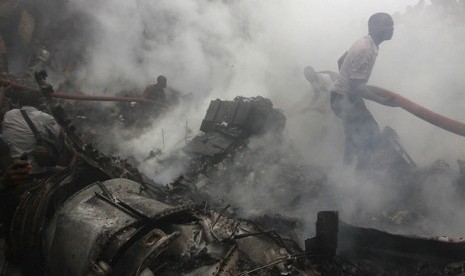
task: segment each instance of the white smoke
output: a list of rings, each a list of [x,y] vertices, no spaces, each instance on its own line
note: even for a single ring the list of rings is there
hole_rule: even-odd
[[[432,9],[426,1],[426,8],[407,9],[408,5],[416,5],[419,1],[328,0],[322,1],[290,0],[219,1],[207,0],[121,0],[105,1],[77,0],[74,5],[92,15],[97,23],[85,70],[87,90],[92,91],[119,91],[126,87],[141,90],[161,73],[168,77],[168,85],[184,94],[193,93],[195,104],[184,103],[180,108],[169,111],[155,122],[151,128],[137,136],[124,137],[115,131],[115,139],[119,139],[119,153],[133,155],[142,163],[151,149],[162,148],[165,153],[179,149],[185,136],[185,125],[197,132],[210,100],[217,98],[229,100],[238,95],[249,96],[261,95],[270,98],[276,107],[282,109],[287,117],[287,133],[307,162],[339,168],[343,153],[343,134],[340,121],[331,113],[326,102],[327,111],[303,113],[299,111],[310,103],[313,92],[303,75],[303,68],[310,64],[317,70],[337,70],[336,61],[356,40],[367,33],[367,20],[371,14],[382,11],[394,14],[395,30],[393,40],[382,43],[370,83],[393,90],[418,103],[458,120],[465,121],[460,91],[465,87],[465,79],[461,76],[465,62],[463,22],[458,24]],[[430,125],[398,108],[390,108],[368,104],[381,126],[389,125],[397,131],[403,146],[421,166],[427,166],[437,159],[443,159],[455,165],[455,160],[464,156],[463,138]],[[390,202],[382,197],[387,194],[394,197],[395,193],[377,183],[361,185],[351,178],[345,192],[346,213],[354,212],[353,201],[361,201],[366,208],[376,209]],[[145,162],[141,169],[155,177],[160,174],[152,164]],[[450,185],[445,185],[446,194],[452,193]],[[333,177],[342,182],[348,175]],[[168,181],[164,173],[162,178]]]
[[[170,85],[185,94],[192,93],[207,100],[195,112],[197,121],[189,120],[193,124],[199,125],[200,113],[204,113],[209,100],[217,97],[228,100],[238,95],[250,96],[261,95],[269,97],[277,107],[290,114],[289,130],[300,146],[310,149],[319,148],[317,155],[310,151],[313,161],[320,159],[330,162],[327,156],[338,157],[340,146],[336,152],[331,147],[308,144],[319,128],[326,128],[335,121],[312,114],[295,115],[295,109],[305,105],[311,95],[311,89],[302,76],[302,69],[309,64],[316,68],[336,70],[335,61],[355,39],[366,33],[366,20],[370,14],[379,11],[395,12],[404,10],[407,5],[416,1],[391,1],[387,3],[363,0],[349,2],[333,0],[322,3],[302,0],[284,1],[172,1],[115,1],[107,2],[80,0],[73,4],[91,14],[96,22],[94,38],[94,43],[90,45],[85,90],[118,92],[123,88],[135,88],[141,91],[160,74],[166,75]],[[185,113],[185,119],[176,116],[174,126],[187,120],[193,113]],[[169,120],[165,124],[172,125]]]

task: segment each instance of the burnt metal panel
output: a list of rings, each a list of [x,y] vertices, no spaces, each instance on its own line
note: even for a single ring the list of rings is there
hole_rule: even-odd
[[[353,226],[339,221],[338,254],[361,257],[378,255],[379,256],[391,257],[395,259],[410,259],[423,260],[432,263],[449,263],[453,261],[460,261],[465,260],[465,242],[461,241],[451,241],[447,239],[397,235],[374,229]]]
[[[257,134],[265,132],[272,129],[283,130],[285,123],[285,117],[281,112],[273,108],[272,102],[265,98],[260,97],[250,98],[238,97],[231,101],[222,101],[218,99],[210,102],[209,107],[201,125],[200,130],[204,132],[209,132],[226,128],[237,128],[246,131],[250,134]]]
[[[120,209],[99,199],[95,194],[103,191],[97,182],[79,192],[69,199],[65,203],[57,212],[56,216],[48,226],[46,231],[49,238],[44,246],[48,249],[45,253],[48,263],[53,263],[49,271],[51,275],[85,275],[96,260],[103,247],[114,233],[137,221],[135,217]],[[153,216],[170,207],[158,201],[139,195],[141,184],[125,179],[113,179],[100,183],[116,198],[120,199],[147,216]]]
[[[316,236],[305,241],[306,251],[310,256],[321,253],[327,253],[320,256],[330,257],[337,246],[337,255],[352,259],[368,260],[397,263],[419,262],[427,262],[431,264],[446,264],[465,260],[465,242],[462,240],[454,240],[447,238],[431,238],[412,236],[398,235],[389,233],[375,229],[352,226],[337,219],[337,215],[332,217],[331,212],[326,211],[318,213],[317,229]]]
[[[398,136],[395,130],[388,126],[386,126],[383,131],[380,138],[380,144],[379,151],[375,155],[375,160],[371,163],[378,168],[390,168],[391,171],[396,172],[402,172],[411,169],[416,168],[416,165],[414,161],[400,143]]]
[[[251,104],[247,102],[237,101],[222,101],[218,99],[217,100],[211,101],[201,125],[200,130],[204,132],[208,132],[214,130],[216,126],[231,127],[236,127],[245,128],[248,121],[251,107]]]
[[[211,132],[203,135],[194,137],[185,149],[188,152],[194,153],[211,157],[220,154],[224,153],[235,143],[235,139],[229,137],[223,134],[216,132]]]

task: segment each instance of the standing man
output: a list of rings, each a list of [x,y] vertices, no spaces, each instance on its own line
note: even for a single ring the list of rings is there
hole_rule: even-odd
[[[167,86],[167,79],[165,76],[161,75],[157,77],[157,82],[156,84],[147,86],[143,93],[143,97],[152,100],[157,101],[161,103],[165,103],[166,99],[165,91],[164,90]]]
[[[376,149],[380,136],[380,131],[377,123],[367,108],[363,99],[364,98],[375,101],[381,104],[386,105],[393,106],[393,99],[386,99],[375,94],[366,86],[374,65],[378,52],[379,44],[384,41],[391,39],[393,35],[394,25],[392,17],[386,13],[376,13],[369,18],[368,25],[369,34],[359,40],[338,60],[338,64],[340,72],[335,82],[331,95],[331,107],[337,116],[342,119],[345,136],[345,143],[344,164],[351,164],[356,156],[358,169],[366,168],[369,164],[370,158]]]

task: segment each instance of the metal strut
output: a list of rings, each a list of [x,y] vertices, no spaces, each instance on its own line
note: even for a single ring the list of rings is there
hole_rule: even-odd
[[[148,220],[149,218],[148,216],[137,210],[128,204],[113,196],[109,190],[105,187],[103,183],[99,182],[97,182],[97,184],[103,192],[104,193],[99,193],[97,192],[95,193],[98,199],[100,199],[105,202],[133,217],[137,219],[138,220]]]

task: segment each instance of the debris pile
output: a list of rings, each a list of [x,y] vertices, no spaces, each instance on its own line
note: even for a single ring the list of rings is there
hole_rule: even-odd
[[[381,150],[370,170],[360,181],[379,183],[395,192],[386,196],[378,208],[371,209],[357,203],[353,217],[347,218],[350,223],[372,228],[362,228],[342,222],[335,211],[318,213],[316,229],[309,229],[309,221],[323,208],[343,209],[343,200],[358,201],[357,197],[347,199],[337,181],[344,182],[348,179],[334,179],[331,169],[305,163],[286,135],[286,117],[265,97],[237,97],[230,101],[218,99],[211,101],[200,127],[201,134],[189,139],[183,150],[158,161],[160,171],[170,170],[170,166],[182,164],[184,171],[166,186],[157,183],[140,172],[132,156],[119,157],[106,154],[115,152],[117,147],[107,137],[115,127],[136,137],[157,121],[154,116],[145,116],[151,108],[137,100],[137,92],[128,89],[119,92],[121,103],[114,105],[54,100],[57,106],[49,106],[49,97],[44,107],[64,129],[79,157],[77,165],[59,172],[48,178],[31,183],[16,210],[8,240],[11,260],[21,267],[23,275],[347,275],[459,275],[465,273],[464,242],[445,237],[429,238],[391,234],[373,228],[426,235],[437,235],[428,225],[430,207],[420,196],[426,183],[454,183],[456,199],[463,201],[465,194],[465,161],[459,161],[460,173],[456,174],[445,161],[438,160],[428,168],[419,168],[401,144],[395,131],[387,126],[383,133]],[[0,72],[22,72],[15,75],[5,74],[0,76],[1,85],[8,88],[8,98],[19,89],[38,93],[32,78],[33,72],[46,68],[58,89],[79,91],[82,84],[78,67],[85,62],[85,40],[79,40],[88,30],[87,18],[64,8],[66,1],[28,1],[9,1],[8,11],[0,9],[0,28],[10,30],[2,35],[9,52],[10,64],[0,46]],[[307,70],[308,79],[316,84],[314,102],[329,89],[317,81],[315,70]],[[2,259],[2,274],[13,273],[14,268]],[[152,150],[147,158],[155,159],[162,153]],[[2,108],[7,110],[16,104],[7,100]],[[333,72],[324,72],[330,81]],[[51,9],[42,12],[45,4]],[[163,108],[153,113],[160,114]]]
[[[294,269],[305,269],[295,260],[304,258],[303,253],[293,241],[284,240],[275,234],[264,231],[250,221],[228,219],[212,211],[204,204],[171,206],[148,196],[141,184],[125,179],[112,179],[85,185],[82,189],[75,191],[75,184],[83,185],[82,181],[77,182],[61,180],[61,188],[44,194],[44,187],[50,187],[51,181],[41,187],[37,187],[21,204],[13,223],[15,234],[12,238],[13,251],[16,257],[22,258],[26,267],[37,273],[40,267],[50,275],[138,275],[144,271],[160,275],[169,275],[180,273],[192,273],[198,275],[236,275],[254,269],[268,271],[272,274],[287,273]],[[29,202],[42,202],[34,209],[28,208]],[[34,235],[28,235],[32,228],[37,230]],[[282,262],[287,262],[286,267],[277,265]],[[54,206],[49,206],[49,202],[55,202]],[[69,196],[66,200],[63,191]],[[57,197],[61,190],[61,198]]]
[[[280,111],[274,108],[272,104],[268,99],[262,97],[250,98],[238,97],[231,101],[224,101],[218,100],[212,101],[200,128],[204,133],[195,136],[184,149],[187,155],[182,157],[189,160],[189,165],[183,177],[172,183],[173,187],[186,186],[195,196],[196,200],[203,199],[215,199],[216,204],[226,205],[231,203],[240,210],[240,214],[249,216],[253,214],[260,216],[268,212],[285,214],[307,200],[317,198],[326,177],[321,167],[304,165],[297,153],[293,149],[283,133],[286,119]]]
[[[320,273],[335,275],[361,274],[388,271],[404,275],[436,273],[442,275],[460,270],[460,251],[453,253],[444,261],[432,257],[398,266],[418,254],[414,251],[407,252],[402,248],[388,248],[396,258],[389,262],[382,255],[354,253],[351,241],[344,241],[349,232],[365,251],[371,252],[371,242],[361,243],[360,237],[377,231],[366,231],[344,226],[334,240],[318,240],[316,252],[309,241],[305,252],[296,241],[309,235],[302,220],[292,211],[306,201],[336,200],[335,192],[328,188],[328,172],[321,167],[304,165],[284,136],[285,118],[268,99],[239,97],[232,101],[213,100],[200,127],[205,133],[194,137],[184,150],[190,165],[184,175],[166,187],[153,183],[124,160],[116,157],[107,157],[82,140],[61,106],[53,107],[51,112],[70,137],[83,163],[35,184],[22,200],[13,222],[12,241],[14,255],[26,268],[36,272],[42,269],[52,275],[97,273],[136,274],[143,271],[166,275],[172,273],[223,274],[243,274],[261,271],[267,275]],[[400,146],[393,132],[386,132],[388,151],[404,165],[394,179],[397,186],[405,185],[396,208],[405,208],[384,216],[389,217],[380,226],[405,224],[410,211],[418,216],[422,211],[421,207],[406,199],[416,193],[406,191],[416,188],[429,178],[450,175],[444,162],[437,162],[429,169],[417,169]],[[388,241],[394,239],[409,242],[409,238],[380,233],[379,239]],[[442,250],[452,250],[454,243],[440,243]],[[332,254],[320,253],[320,248],[330,245]],[[236,116],[239,109],[246,110],[241,120]],[[86,240],[86,246],[76,246],[82,242]]]

